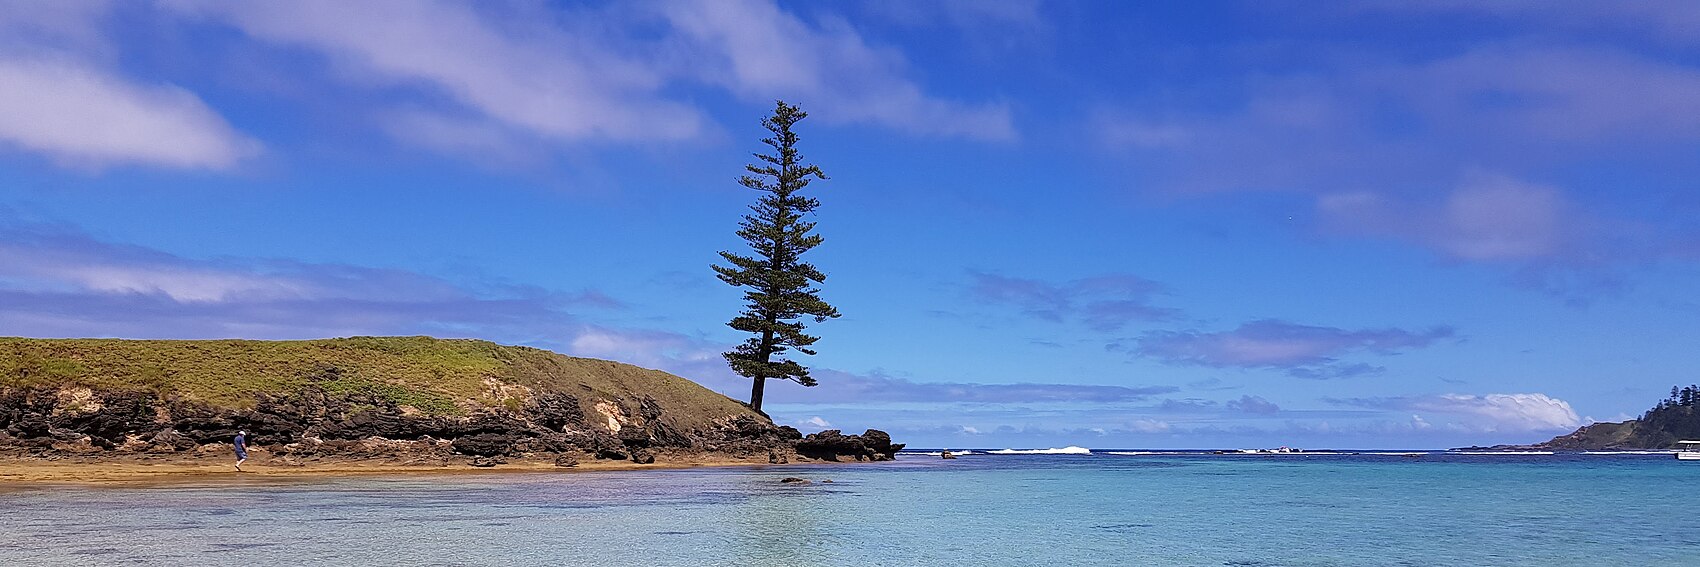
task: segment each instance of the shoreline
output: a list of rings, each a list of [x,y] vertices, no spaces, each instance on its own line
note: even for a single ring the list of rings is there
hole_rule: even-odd
[[[0,489],[40,486],[94,486],[172,484],[209,481],[307,479],[320,478],[521,473],[536,474],[547,473],[570,474],[584,472],[690,469],[713,467],[734,467],[763,468],[852,464],[857,462],[810,461],[775,464],[761,460],[705,455],[696,455],[648,464],[608,460],[589,460],[570,467],[556,466],[553,460],[519,458],[494,467],[476,467],[466,462],[423,463],[365,460],[340,460],[299,464],[278,464],[251,458],[242,471],[235,471],[230,460],[194,459],[144,460],[82,459],[73,457],[56,459],[0,457]]]

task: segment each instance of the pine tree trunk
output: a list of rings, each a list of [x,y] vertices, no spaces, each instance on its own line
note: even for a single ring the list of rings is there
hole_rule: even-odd
[[[766,415],[761,409],[764,389],[765,377],[758,376],[753,378],[753,384],[750,404],[750,408],[760,415]]]
[[[759,415],[767,416],[761,409],[765,384],[765,376],[756,376],[752,378],[753,384],[749,407]],[[763,332],[759,353],[764,364],[770,361],[772,353],[773,332],[769,330]]]

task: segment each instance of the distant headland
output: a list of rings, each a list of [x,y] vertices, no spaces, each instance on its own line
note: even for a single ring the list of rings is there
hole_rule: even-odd
[[[1692,385],[1685,387],[1673,387],[1669,396],[1637,418],[1619,422],[1602,422],[1586,425],[1571,433],[1556,437],[1548,441],[1529,445],[1502,445],[1491,447],[1471,447],[1467,449],[1579,451],[1622,450],[1662,450],[1675,448],[1679,440],[1700,438],[1700,386]]]
[[[471,340],[418,337],[353,337],[308,341],[56,339],[0,338],[0,462],[8,463],[0,479],[108,478],[179,472],[232,471],[233,438],[242,431],[253,456],[246,469],[264,472],[580,467],[590,468],[890,460],[902,446],[877,429],[853,436],[831,430],[805,436],[725,396],[672,374],[610,361],[571,357],[543,350]]]

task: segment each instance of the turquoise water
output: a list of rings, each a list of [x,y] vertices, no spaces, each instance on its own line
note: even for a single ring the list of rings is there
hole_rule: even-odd
[[[486,474],[276,481],[253,477],[221,482],[108,488],[0,486],[0,565],[19,565],[659,565],[1698,565],[1700,549],[1700,462],[1678,462],[1667,455],[1427,456],[1419,459],[1361,456],[1119,456],[973,455],[952,461],[908,454],[891,464],[552,474]],[[782,486],[785,475],[835,482]]]

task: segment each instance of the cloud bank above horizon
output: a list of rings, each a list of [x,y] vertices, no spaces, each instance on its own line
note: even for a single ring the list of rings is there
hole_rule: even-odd
[[[813,427],[888,426],[924,444],[1021,442],[1163,446],[1318,443],[1417,446],[1531,441],[1611,415],[1635,415],[1673,383],[1689,383],[1700,307],[1688,291],[1700,283],[1700,114],[1699,8],[1679,4],[1571,3],[1547,9],[1466,3],[1276,8],[1244,1],[1179,6],[953,2],[836,4],[687,0],[640,4],[309,1],[289,4],[0,0],[0,302],[0,333],[17,335],[291,339],[362,334],[431,334],[523,344],[671,370],[738,398],[748,388],[719,357],[738,337],[723,326],[738,298],[705,272],[752,196],[734,182],[760,134],[755,121],[780,97],[809,109],[803,146],[833,177],[819,185],[825,293],[847,316],[822,325],[821,387],[770,390],[780,420]]]

